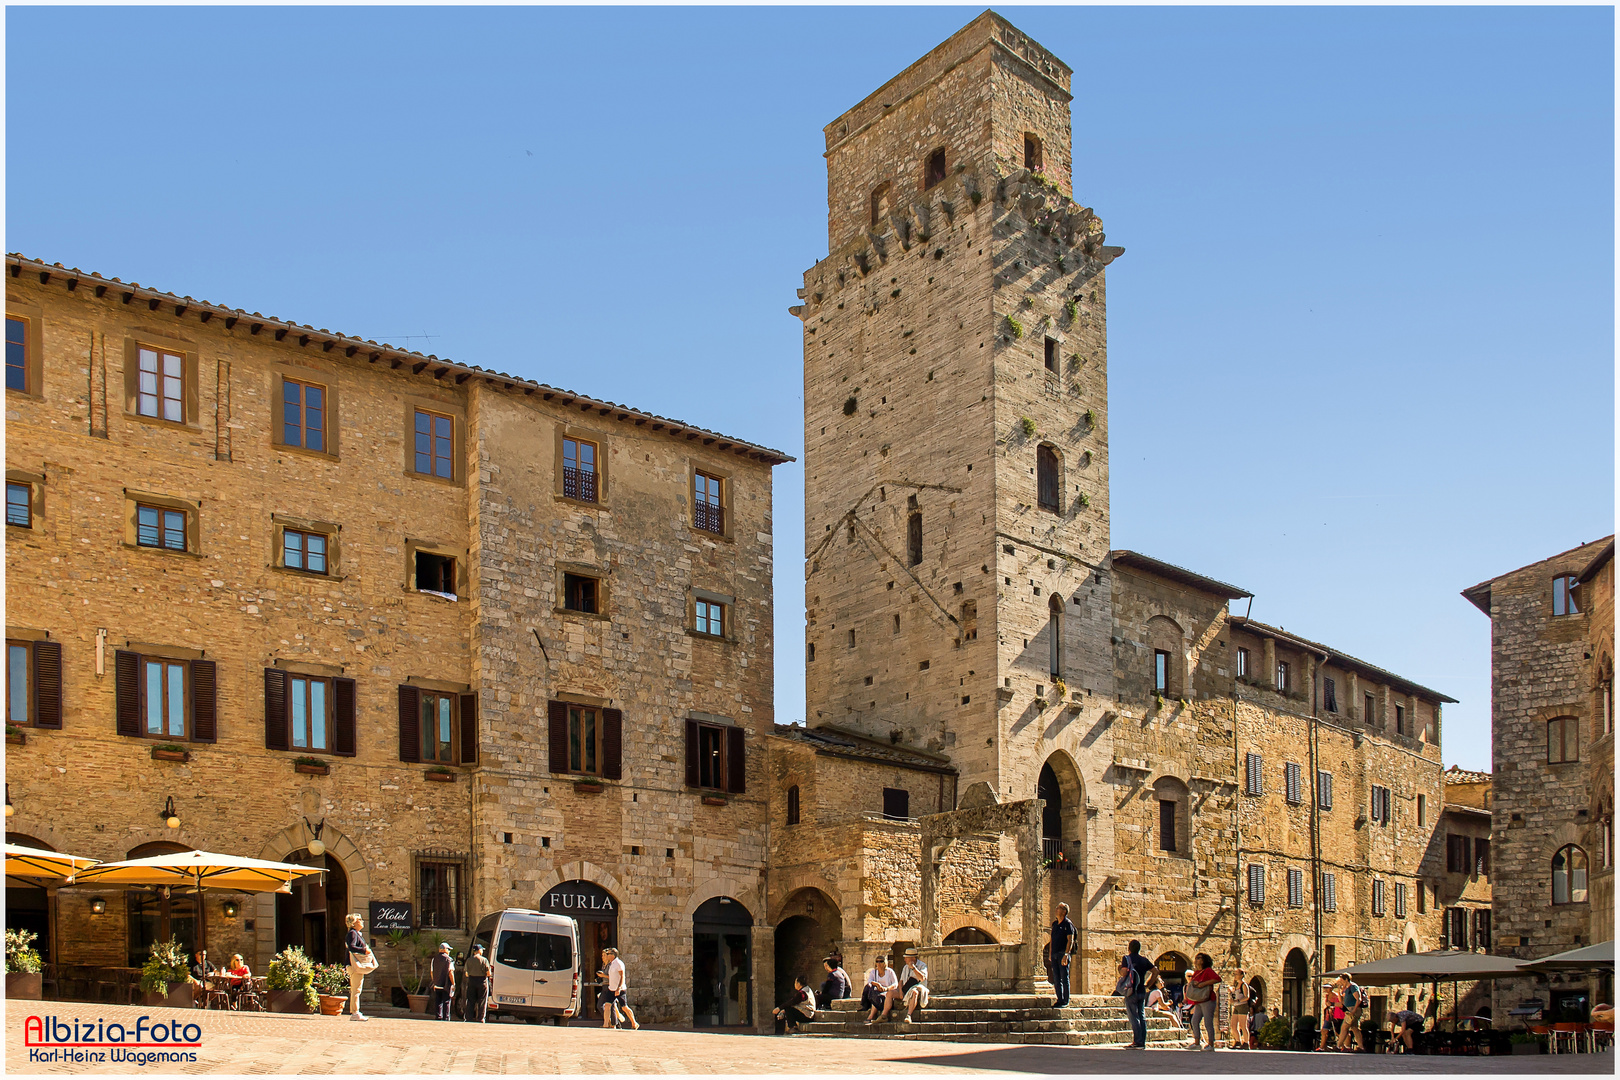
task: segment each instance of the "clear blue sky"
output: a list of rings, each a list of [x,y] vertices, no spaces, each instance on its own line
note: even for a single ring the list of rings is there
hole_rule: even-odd
[[[1610,8],[1136,8],[1000,8],[1075,68],[1076,190],[1128,252],[1110,268],[1114,541],[1254,590],[1254,614],[1461,698],[1447,713],[1446,762],[1489,767],[1489,624],[1457,591],[1614,529],[1614,18]],[[821,127],[972,18],[979,8],[651,9],[12,8],[7,8],[7,250],[476,363],[664,413],[802,455],[800,331],[785,309],[826,242]],[[777,719],[802,719],[802,467],[776,470]]]

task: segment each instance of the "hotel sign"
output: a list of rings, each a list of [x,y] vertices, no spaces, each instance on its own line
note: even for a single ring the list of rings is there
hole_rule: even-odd
[[[385,932],[395,930],[411,930],[413,926],[412,903],[403,901],[370,901],[370,930],[374,932]]]

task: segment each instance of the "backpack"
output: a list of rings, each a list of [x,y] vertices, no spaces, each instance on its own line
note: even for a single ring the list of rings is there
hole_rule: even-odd
[[[1139,971],[1127,961],[1123,965],[1124,971],[1116,984],[1114,995],[1123,997],[1141,993],[1143,989],[1142,977]]]

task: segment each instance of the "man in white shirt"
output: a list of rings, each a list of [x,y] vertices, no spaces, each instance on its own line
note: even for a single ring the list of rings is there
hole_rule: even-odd
[[[918,951],[915,947],[906,949],[905,955],[906,965],[901,975],[903,991],[903,998],[906,1010],[903,1020],[909,1024],[912,1020],[912,1015],[917,1008],[926,1006],[929,998],[929,990],[926,984],[929,972],[928,965],[919,959]]]
[[[639,1024],[627,1002],[627,983],[626,968],[616,949],[610,947],[601,951],[605,970],[598,973],[599,977],[605,977],[606,987],[600,996],[604,1029],[618,1026],[622,1018],[627,1020],[633,1030],[639,1030]]]
[[[868,970],[862,996],[862,1005],[871,1009],[865,1024],[870,1025],[886,1018],[898,996],[899,981],[892,969],[888,967],[886,958],[880,955],[875,960],[874,967]]]

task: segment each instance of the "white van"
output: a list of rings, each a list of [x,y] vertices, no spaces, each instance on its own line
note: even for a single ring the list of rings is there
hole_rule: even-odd
[[[491,968],[493,983],[488,1005],[491,1020],[504,1014],[533,1021],[546,1016],[558,1021],[581,1014],[581,989],[578,924],[573,918],[529,909],[505,909],[486,916],[477,924],[473,940],[482,943]]]

